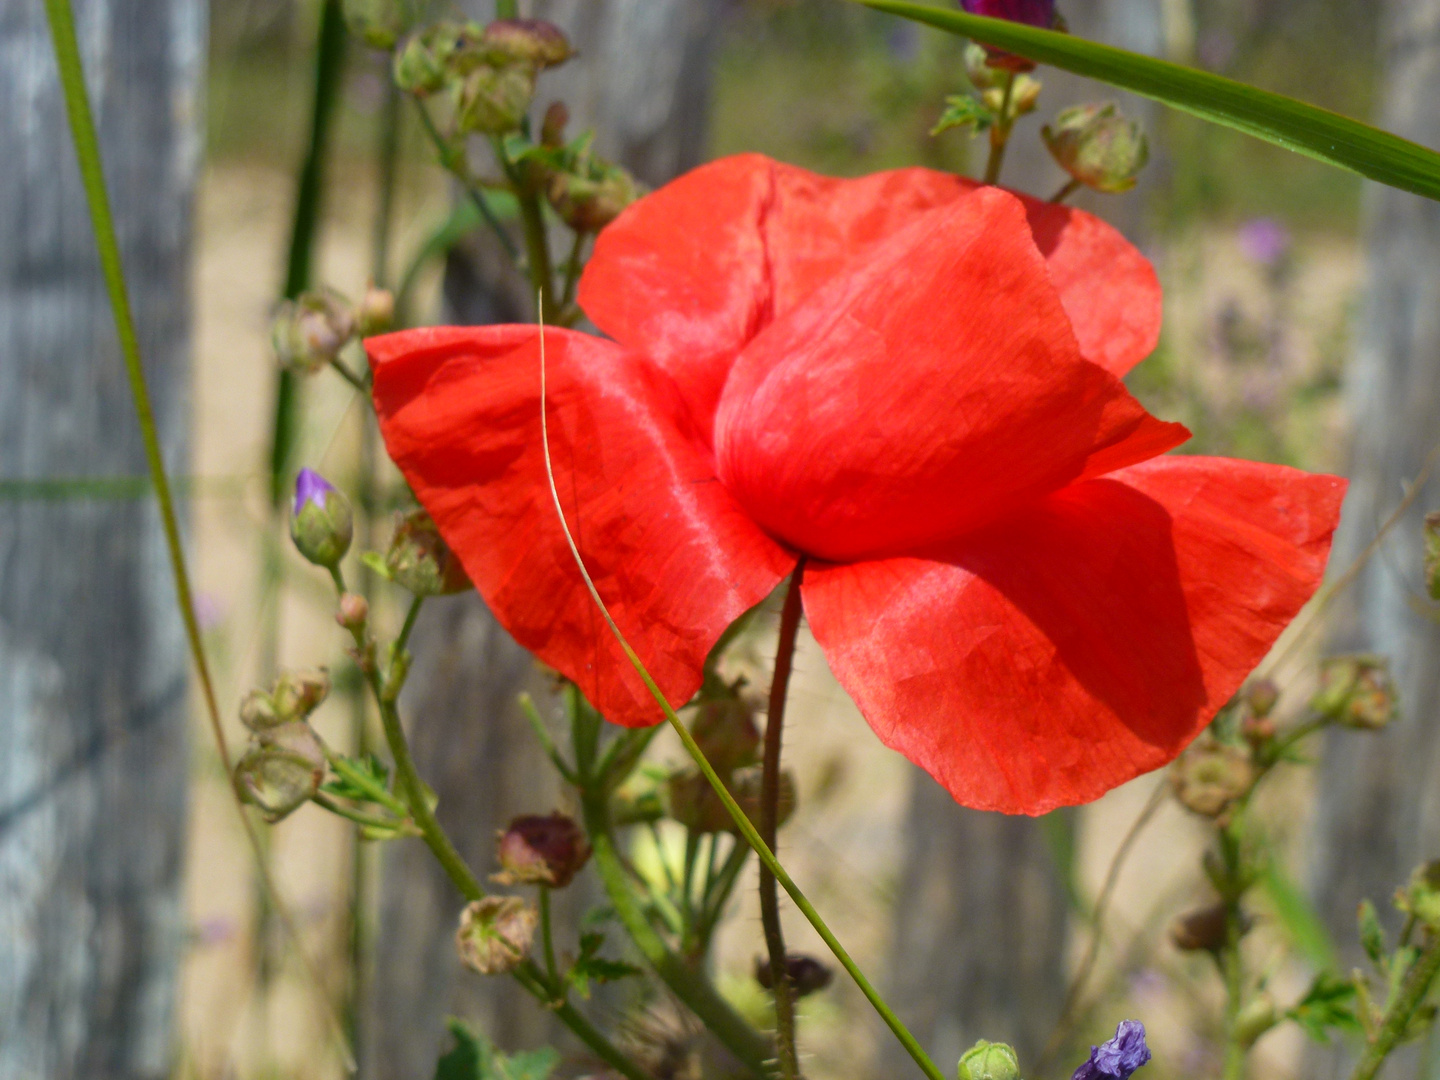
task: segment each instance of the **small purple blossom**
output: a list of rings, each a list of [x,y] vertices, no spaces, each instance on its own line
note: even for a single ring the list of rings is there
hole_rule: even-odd
[[[1051,28],[1055,21],[1055,0],[961,0],[962,8],[970,14],[998,18],[1047,29]]]
[[[1274,266],[1288,253],[1291,242],[1290,234],[1283,224],[1273,219],[1261,217],[1247,221],[1239,227],[1238,238],[1241,248],[1249,259],[1264,266]]]
[[[1097,1047],[1092,1047],[1090,1058],[1073,1073],[1072,1080],[1129,1080],[1132,1074],[1151,1059],[1151,1054],[1145,1042],[1145,1029],[1140,1021],[1126,1020],[1120,1023],[1114,1038]]]
[[[297,476],[292,513],[298,515],[306,503],[312,502],[323,511],[325,508],[327,496],[336,489],[318,473],[308,468],[302,468]]]

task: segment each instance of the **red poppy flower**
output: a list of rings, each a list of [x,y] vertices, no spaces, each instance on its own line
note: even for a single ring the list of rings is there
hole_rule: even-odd
[[[1174,757],[1236,689],[1320,582],[1345,482],[1277,466],[1199,457],[1158,457],[1190,434],[1147,414],[1118,379],[1155,346],[1161,297],[1151,266],[1118,233],[1089,215],[918,168],[838,181],[749,155],[703,166],[635,204],[601,234],[578,293],[585,312],[611,339],[546,329],[549,437],[563,509],[602,597],[669,700],[678,707],[700,686],[703,659],[724,628],[807,557],[804,610],[831,667],[882,740],[925,768],[966,806],[1029,814],[1087,800]],[[419,329],[368,340],[376,402],[387,447],[502,624],[528,649],[575,681],[607,718],[629,726],[662,718],[593,607],[563,539],[546,484],[540,434],[538,330],[527,326]]]

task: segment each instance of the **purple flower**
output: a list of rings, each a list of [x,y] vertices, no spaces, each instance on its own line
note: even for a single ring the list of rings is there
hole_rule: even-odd
[[[1055,24],[1055,0],[961,0],[962,8],[970,14],[998,18],[1048,29]]]
[[[306,503],[313,503],[323,511],[326,505],[327,496],[334,492],[335,488],[318,473],[308,468],[302,468],[297,476],[292,513],[298,516]]]
[[[1288,253],[1292,238],[1282,223],[1270,218],[1256,218],[1243,223],[1238,230],[1238,240],[1247,257],[1264,266],[1274,266]]]
[[[1114,1038],[1097,1047],[1092,1047],[1089,1059],[1078,1068],[1073,1075],[1072,1080],[1128,1080],[1135,1071],[1151,1059],[1151,1054],[1145,1042],[1145,1032],[1143,1024],[1139,1021],[1127,1020],[1120,1023]]]

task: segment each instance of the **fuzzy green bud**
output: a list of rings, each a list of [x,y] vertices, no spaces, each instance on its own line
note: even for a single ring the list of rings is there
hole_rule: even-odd
[[[1020,1074],[1017,1055],[1013,1047],[1003,1043],[996,1043],[980,1040],[960,1058],[957,1071],[958,1080],[1019,1080]]]
[[[1371,655],[1349,655],[1330,658],[1321,663],[1318,689],[1309,704],[1315,711],[1344,726],[1366,730],[1376,730],[1386,727],[1398,714],[1396,693],[1386,659]]]
[[[343,0],[342,10],[350,32],[373,48],[387,51],[394,48],[399,38],[409,31],[414,21],[414,14],[409,0]]]
[[[461,592],[471,587],[463,568],[441,537],[434,522],[423,508],[418,508],[399,517],[390,545],[385,555],[385,569],[391,579],[417,596],[433,596]]]
[[[1396,905],[1398,909],[1410,915],[1433,932],[1440,932],[1440,860],[1435,860],[1418,867],[1413,873],[1408,885],[1397,894]]]
[[[300,720],[257,732],[254,743],[237,764],[235,780],[246,801],[256,806],[266,822],[275,823],[287,816],[315,795],[324,779],[326,758],[322,744],[309,725]]]
[[[1207,735],[1200,738],[1182,753],[1171,768],[1170,777],[1173,792],[1177,800],[1188,809],[1204,817],[1219,818],[1232,804],[1249,790],[1255,779],[1255,769],[1249,753],[1239,747],[1221,743]]]
[[[502,135],[517,130],[526,116],[534,95],[536,67],[528,62],[513,62],[497,66],[483,64],[472,69],[457,86],[455,105],[455,125],[458,132]]]
[[[321,476],[306,467],[298,474],[292,507],[291,536],[298,551],[313,564],[333,569],[348,551],[353,537],[353,516],[348,500]]]
[[[393,69],[395,83],[403,91],[419,96],[426,96],[441,90],[450,80],[452,62],[463,49],[479,39],[481,32],[478,26],[446,21],[431,26],[412,36],[396,54]]]
[[[517,896],[488,896],[469,904],[463,911],[456,937],[457,949],[463,964],[484,975],[504,974],[515,969],[529,953],[539,920],[538,910]]]
[[[1053,124],[1042,128],[1042,137],[1056,162],[1077,181],[1101,193],[1120,193],[1132,189],[1149,156],[1148,141],[1137,123],[1125,118],[1113,104],[1074,106],[1061,112]]]
[[[625,169],[594,159],[581,173],[557,172],[550,178],[546,192],[549,202],[564,222],[577,232],[598,232],[611,222],[627,207],[639,197],[639,190],[633,178]]]
[[[339,293],[327,288],[303,293],[293,301],[285,301],[277,309],[271,326],[271,343],[277,359],[283,368],[298,374],[313,374],[335,360],[344,346],[350,341],[355,332],[354,314],[349,302]]]

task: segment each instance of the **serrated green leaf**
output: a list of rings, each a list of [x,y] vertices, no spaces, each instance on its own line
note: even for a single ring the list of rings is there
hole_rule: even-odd
[[[988,130],[994,124],[994,115],[988,107],[969,94],[946,97],[946,108],[929,134],[934,136],[953,128],[969,128],[972,137]]]
[[[1302,889],[1298,887],[1280,864],[1271,858],[1262,876],[1263,887],[1279,920],[1295,946],[1316,969],[1334,969],[1338,966],[1337,950],[1326,926]]]
[[[1376,910],[1372,902],[1367,899],[1361,902],[1357,913],[1360,941],[1365,952],[1376,966],[1383,968],[1387,950],[1384,932],[1379,922]]]
[[[393,580],[392,575],[382,553],[374,551],[367,551],[360,554],[360,561],[380,578],[388,581]]]
[[[1330,111],[1210,73],[1029,25],[901,0],[857,0],[868,7],[916,21],[1148,97],[1172,107],[1388,185],[1433,199],[1440,199],[1440,154],[1400,137]]]
[[[1317,1042],[1328,1045],[1332,1031],[1361,1031],[1361,1025],[1353,1006],[1357,993],[1355,985],[1332,972],[1323,972],[1316,976],[1304,998],[1293,1008],[1287,1011],[1286,1016],[1298,1023]]]
[[[547,1080],[559,1063],[561,1057],[554,1048],[546,1047],[538,1050],[518,1053],[497,1059],[493,1080]]]
[[[606,936],[599,932],[590,932],[581,935],[579,955],[565,975],[566,980],[582,997],[589,998],[590,982],[605,983],[642,974],[641,969],[625,962],[603,958],[598,955]]]

